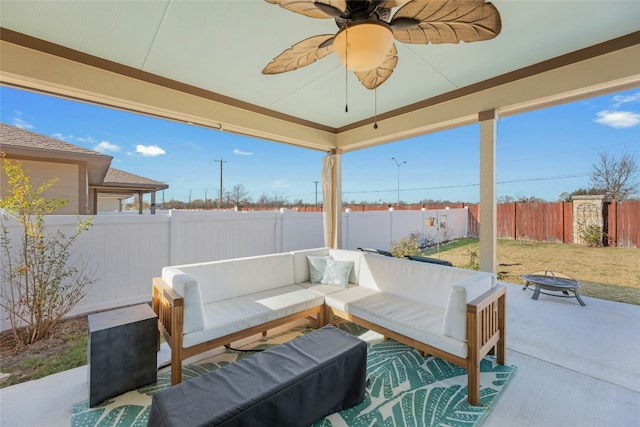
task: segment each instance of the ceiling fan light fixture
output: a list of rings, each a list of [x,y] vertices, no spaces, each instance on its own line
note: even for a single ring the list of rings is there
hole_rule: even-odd
[[[393,45],[394,37],[392,32],[389,26],[383,23],[374,21],[366,21],[347,26],[338,32],[333,42],[333,50],[346,68],[352,71],[368,71],[376,68],[384,62],[386,56]]]

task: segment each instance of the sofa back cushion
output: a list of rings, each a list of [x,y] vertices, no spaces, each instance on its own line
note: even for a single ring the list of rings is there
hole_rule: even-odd
[[[433,305],[445,309],[447,306],[451,287],[457,282],[462,281],[474,275],[474,271],[403,259],[373,254],[363,253],[360,269],[359,284],[362,286]]]
[[[184,300],[184,308],[183,333],[188,333],[198,331],[204,329],[205,324],[203,303],[199,285],[197,280],[182,271],[178,268],[170,267],[165,267],[162,271],[162,277],[163,281],[173,288],[176,292],[183,296]]]
[[[329,252],[329,248],[314,248],[316,249],[311,249],[296,251],[292,251],[291,254],[293,258],[294,283],[310,282],[310,275],[307,256],[328,256]]]
[[[294,284],[293,262],[291,253],[281,253],[202,263],[176,266],[199,282],[203,305],[209,303]]]
[[[493,275],[485,272],[474,272],[475,274],[467,279],[459,282],[453,285],[450,292],[446,309],[443,330],[444,335],[461,340],[467,340],[467,320],[466,305],[473,300],[489,290],[496,284]]]

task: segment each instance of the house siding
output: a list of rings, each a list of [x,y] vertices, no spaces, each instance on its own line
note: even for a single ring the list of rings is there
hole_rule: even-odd
[[[79,213],[79,196],[81,189],[79,180],[80,172],[80,167],[78,164],[58,163],[53,163],[30,160],[20,160],[23,169],[30,178],[32,187],[35,188],[49,181],[54,177],[59,180],[53,186],[43,193],[43,197],[49,200],[54,198],[67,200],[69,202],[63,208],[53,213],[56,214],[70,214],[74,215]],[[1,192],[3,199],[8,193],[7,178],[2,170],[2,180],[0,180]]]

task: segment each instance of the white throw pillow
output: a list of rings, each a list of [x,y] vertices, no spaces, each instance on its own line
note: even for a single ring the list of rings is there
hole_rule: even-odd
[[[354,264],[354,261],[337,261],[329,258],[326,262],[326,267],[324,274],[320,283],[325,284],[339,286],[345,288],[348,286],[350,274]]]
[[[331,258],[327,256],[311,256],[307,255],[309,270],[309,281],[312,283],[321,283],[323,277],[325,272],[328,260]]]

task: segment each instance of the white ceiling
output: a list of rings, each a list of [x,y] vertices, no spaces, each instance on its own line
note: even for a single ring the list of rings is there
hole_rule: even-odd
[[[371,121],[374,114],[374,92],[363,88],[352,73],[347,74],[334,54],[304,68],[279,75],[262,75],[261,70],[275,56],[295,43],[314,35],[335,33],[337,28],[333,19],[312,19],[259,0],[211,1],[20,1],[3,0],[0,4],[0,24],[4,28],[63,46],[155,75],[163,77],[307,122],[316,127],[337,133],[341,130],[356,127],[363,120]],[[494,40],[458,45],[409,45],[397,42],[399,62],[392,76],[377,90],[378,115],[443,95],[571,52],[634,33],[638,44],[640,25],[640,1],[536,1],[498,0],[493,2],[501,14],[503,31]],[[349,112],[345,113],[347,87]]]

